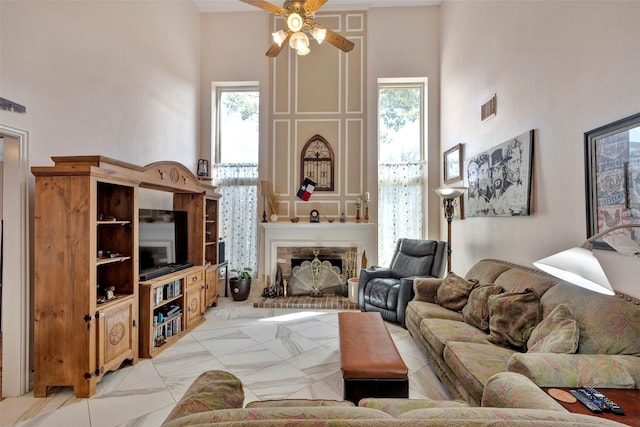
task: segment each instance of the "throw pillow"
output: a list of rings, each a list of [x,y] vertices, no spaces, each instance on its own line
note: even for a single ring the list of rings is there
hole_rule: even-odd
[[[441,306],[455,311],[459,311],[466,305],[470,292],[478,283],[476,279],[467,280],[450,271],[444,279],[437,291],[435,302]]]
[[[533,330],[527,344],[528,352],[574,354],[577,350],[579,341],[580,333],[577,321],[573,318],[566,304],[560,304],[553,309]]]
[[[505,290],[499,285],[489,284],[491,285],[484,285],[474,288],[469,295],[467,303],[462,310],[462,316],[464,321],[470,325],[482,330],[485,331],[489,329],[489,311],[488,300],[489,296],[498,294],[503,292]]]
[[[520,349],[524,348],[535,326],[542,320],[542,307],[537,293],[532,288],[528,288],[523,292],[512,292],[493,295],[488,298],[489,314],[489,324],[490,334],[488,338],[490,342],[501,345],[508,345]]]

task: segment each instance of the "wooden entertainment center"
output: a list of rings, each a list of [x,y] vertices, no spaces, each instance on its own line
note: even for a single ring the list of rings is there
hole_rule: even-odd
[[[203,321],[206,308],[218,304],[218,205],[220,197],[213,186],[204,183],[181,164],[169,161],[153,163],[143,167],[100,156],[52,157],[55,166],[31,167],[35,177],[34,316],[34,397],[46,397],[48,386],[73,386],[77,397],[89,397],[95,394],[97,384],[106,372],[118,369],[126,360],[135,365],[139,357],[153,357]],[[139,281],[139,188],[147,188],[173,193],[173,210],[187,212],[188,262],[192,266],[151,279]]]

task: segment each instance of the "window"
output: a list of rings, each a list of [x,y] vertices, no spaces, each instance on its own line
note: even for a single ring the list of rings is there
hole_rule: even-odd
[[[257,198],[259,135],[259,92],[257,86],[253,85],[232,86],[214,85],[212,96],[213,101],[213,134],[215,159],[212,169],[213,184],[221,195],[220,208],[221,235],[225,241],[225,253],[231,269],[242,269],[248,266],[255,271],[257,264]]]
[[[424,139],[425,107],[425,82],[379,82],[378,95],[378,239],[379,264],[389,265],[398,238],[411,238],[422,239],[424,235],[425,179]]]

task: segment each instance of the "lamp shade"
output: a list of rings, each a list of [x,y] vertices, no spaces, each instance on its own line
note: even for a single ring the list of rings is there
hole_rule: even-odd
[[[462,195],[467,189],[467,187],[442,187],[438,188],[433,189],[441,198],[446,199],[453,199],[458,197]]]
[[[289,41],[290,46],[298,51],[308,49],[309,44],[309,40],[306,34],[302,32],[295,32],[291,37]]]
[[[326,30],[327,29],[316,26],[315,26],[311,28],[310,32],[311,34],[318,43],[319,44],[321,44],[324,40],[326,36]]]
[[[287,36],[287,32],[283,30],[279,30],[279,31],[272,33],[273,41],[279,45],[277,46],[281,46]]]
[[[554,276],[578,286],[600,293],[608,295],[615,295],[614,291],[607,278],[598,260],[590,250],[583,248],[574,247],[534,262],[534,266]]]

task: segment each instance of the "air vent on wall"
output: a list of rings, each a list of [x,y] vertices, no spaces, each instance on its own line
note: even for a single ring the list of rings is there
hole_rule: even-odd
[[[481,105],[481,121],[486,121],[496,116],[497,110],[497,97],[494,93],[494,96],[485,103]]]

